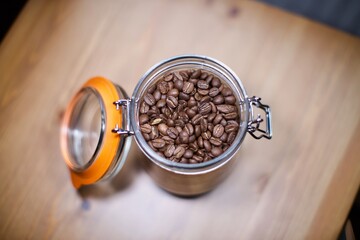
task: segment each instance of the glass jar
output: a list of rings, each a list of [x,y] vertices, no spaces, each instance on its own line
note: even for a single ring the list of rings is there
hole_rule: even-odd
[[[149,174],[159,186],[172,193],[189,196],[203,193],[212,189],[228,175],[232,165],[236,160],[233,156],[238,151],[247,132],[257,139],[264,137],[268,139],[272,138],[271,121],[271,114],[269,106],[262,104],[259,97],[248,97],[240,80],[232,70],[221,62],[206,56],[192,55],[183,55],[174,57],[160,62],[147,71],[137,85],[130,99],[120,86],[102,77],[95,77],[86,82],[69,104],[65,112],[61,129],[61,148],[65,161],[69,168],[73,185],[77,188],[83,185],[89,185],[113,176],[121,169],[127,159],[131,143],[131,137],[135,138],[136,145],[144,155],[141,161]],[[228,149],[219,156],[208,161],[195,164],[180,163],[171,161],[160,156],[148,145],[141,133],[139,125],[139,105],[144,92],[162,76],[170,72],[177,71],[183,69],[199,69],[211,73],[219,78],[229,86],[233,91],[240,114],[239,130],[234,141]],[[263,120],[260,114],[255,117],[254,106],[265,111],[265,129],[261,128]]]

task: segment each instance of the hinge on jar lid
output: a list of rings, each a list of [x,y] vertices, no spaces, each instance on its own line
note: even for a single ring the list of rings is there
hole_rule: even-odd
[[[112,132],[121,135],[129,136],[134,134],[134,132],[130,130],[130,120],[129,122],[130,116],[130,112],[129,105],[131,101],[130,99],[119,99],[113,103],[116,107],[117,110],[119,110],[121,106],[122,108],[122,109],[126,111],[123,121],[125,121],[125,127],[126,129],[119,128],[118,123],[112,130]]]
[[[271,114],[270,107],[267,105],[261,103],[261,98],[254,96],[250,98],[248,98],[248,100],[250,104],[250,118],[248,124],[248,131],[254,138],[259,139],[263,137],[269,139],[273,138],[272,137]],[[259,113],[255,119],[253,108],[253,105],[261,109],[265,112],[266,116],[266,129],[264,130],[260,128],[260,124],[264,121]],[[255,135],[255,131],[256,132],[260,132],[260,135]]]

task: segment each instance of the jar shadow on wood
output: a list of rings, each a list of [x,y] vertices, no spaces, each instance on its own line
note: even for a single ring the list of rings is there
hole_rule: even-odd
[[[135,180],[138,173],[143,170],[143,166],[142,161],[143,163],[145,157],[137,148],[133,140],[127,158],[127,160],[122,167],[121,171],[110,179],[104,179],[98,182],[97,184],[85,185],[78,189],[78,194],[83,198],[103,198],[110,197],[118,192],[126,191],[126,189],[130,187],[134,180]]]

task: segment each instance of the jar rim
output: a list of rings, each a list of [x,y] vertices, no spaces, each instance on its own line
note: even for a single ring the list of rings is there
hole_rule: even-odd
[[[156,64],[147,71],[141,78],[135,88],[131,100],[131,104],[130,121],[135,135],[135,139],[140,149],[148,158],[161,167],[166,168],[190,170],[198,171],[201,170],[207,171],[205,170],[209,168],[214,169],[214,167],[219,167],[224,164],[233,157],[233,156],[239,149],[243,140],[244,140],[247,130],[247,126],[249,119],[249,110],[250,106],[246,92],[239,77],[225,64],[222,62],[213,58],[201,55],[179,55],[164,60]],[[226,78],[221,80],[226,80],[228,84],[234,85],[241,92],[236,92],[238,98],[241,99],[239,105],[243,105],[245,114],[244,119],[241,124],[246,125],[239,128],[239,132],[234,141],[226,151],[217,157],[205,162],[193,164],[174,162],[158,155],[148,144],[143,137],[139,128],[138,121],[137,122],[139,98],[142,96],[141,91],[149,86],[164,70],[172,68],[179,65],[183,65],[185,64],[189,65],[194,64],[212,69]],[[151,82],[144,83],[152,74],[154,74]]]

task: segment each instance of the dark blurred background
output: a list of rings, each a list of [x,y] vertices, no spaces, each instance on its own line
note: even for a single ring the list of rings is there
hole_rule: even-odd
[[[276,6],[286,10],[309,18],[339,29],[354,35],[360,36],[360,0],[293,0],[259,0],[262,2]]]
[[[328,25],[354,35],[360,36],[360,0],[283,0],[257,0],[280,8],[281,8],[296,14],[301,15],[314,20]],[[3,39],[11,25],[27,1],[25,0],[9,0],[0,2],[0,41]]]
[[[259,0],[259,1],[291,12],[312,19],[353,35],[360,36],[360,0],[279,0]],[[26,4],[27,0],[9,0],[0,2],[0,42],[2,41],[8,31],[18,15]],[[357,199],[354,203],[354,205],[349,215],[356,239],[360,239],[360,197],[358,193]],[[345,236],[345,231],[339,236],[339,239],[347,239]]]

